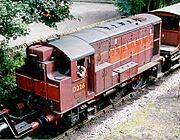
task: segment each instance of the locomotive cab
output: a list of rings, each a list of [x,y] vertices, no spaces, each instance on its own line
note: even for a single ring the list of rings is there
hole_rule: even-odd
[[[70,36],[63,36],[62,38],[48,42],[48,44],[42,43],[33,44],[26,49],[27,56],[25,65],[17,70],[16,74],[17,80],[17,85],[19,90],[23,91],[23,95],[24,94],[28,96],[33,96],[36,98],[40,98],[41,100],[34,99],[33,101],[35,106],[38,105],[60,114],[64,113],[73,107],[78,105],[88,100],[93,97],[94,93],[94,60],[94,49],[90,45],[83,41],[77,38]],[[83,67],[83,75],[79,76],[79,71],[78,67]],[[73,42],[68,42],[67,40],[71,40]],[[35,102],[39,100],[41,102]]]

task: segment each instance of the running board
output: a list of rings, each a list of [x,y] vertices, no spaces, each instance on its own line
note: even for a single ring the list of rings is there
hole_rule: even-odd
[[[0,111],[0,117],[5,120],[5,122],[8,126],[13,134],[15,138],[19,138],[24,135],[32,131],[32,125],[27,123],[27,122],[24,121],[16,125],[14,125],[9,117],[9,116],[6,112]]]

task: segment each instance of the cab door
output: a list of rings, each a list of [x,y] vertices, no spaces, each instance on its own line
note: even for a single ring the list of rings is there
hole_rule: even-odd
[[[95,65],[94,56],[92,55],[93,56],[89,56],[87,59],[87,87],[88,85],[87,90],[90,92],[95,91],[95,86],[94,84],[95,82],[94,78],[95,74],[94,76],[95,70]]]

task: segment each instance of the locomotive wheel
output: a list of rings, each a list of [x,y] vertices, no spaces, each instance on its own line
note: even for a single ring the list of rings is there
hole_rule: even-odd
[[[110,97],[110,101],[111,103],[115,103],[124,96],[126,92],[126,88],[125,87],[123,88],[118,90],[116,94],[111,96]]]
[[[142,77],[138,80],[134,81],[131,85],[131,87],[133,91],[137,91],[143,84],[144,82],[144,78]]]
[[[69,115],[68,113],[65,123],[67,126],[67,127],[71,127],[75,125],[77,123],[78,123],[79,120],[78,115],[77,115],[73,112],[72,111]]]

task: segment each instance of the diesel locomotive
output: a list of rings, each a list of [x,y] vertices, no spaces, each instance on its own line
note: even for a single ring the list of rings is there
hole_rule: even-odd
[[[65,122],[69,125],[73,125],[77,123],[81,117],[85,117],[96,112],[100,108],[114,97],[118,93],[120,97],[124,95],[124,90],[127,89],[136,90],[143,85],[144,82],[151,77],[157,77],[161,74],[161,70],[164,66],[165,58],[160,55],[161,35],[161,28],[162,20],[157,16],[150,14],[140,14],[126,18],[120,19],[96,26],[92,28],[83,30],[63,36],[47,40],[46,42],[40,42],[32,44],[26,48],[26,55],[25,64],[16,70],[16,77],[19,96],[19,101],[16,105],[19,110],[26,110],[24,116],[16,122],[17,118],[16,118],[9,114],[9,110],[5,109],[0,112],[1,119],[0,132],[2,132],[6,129],[9,128],[16,138],[20,137],[25,134],[34,130],[45,123],[53,123],[61,125],[61,122]],[[35,118],[31,116],[37,116]]]

